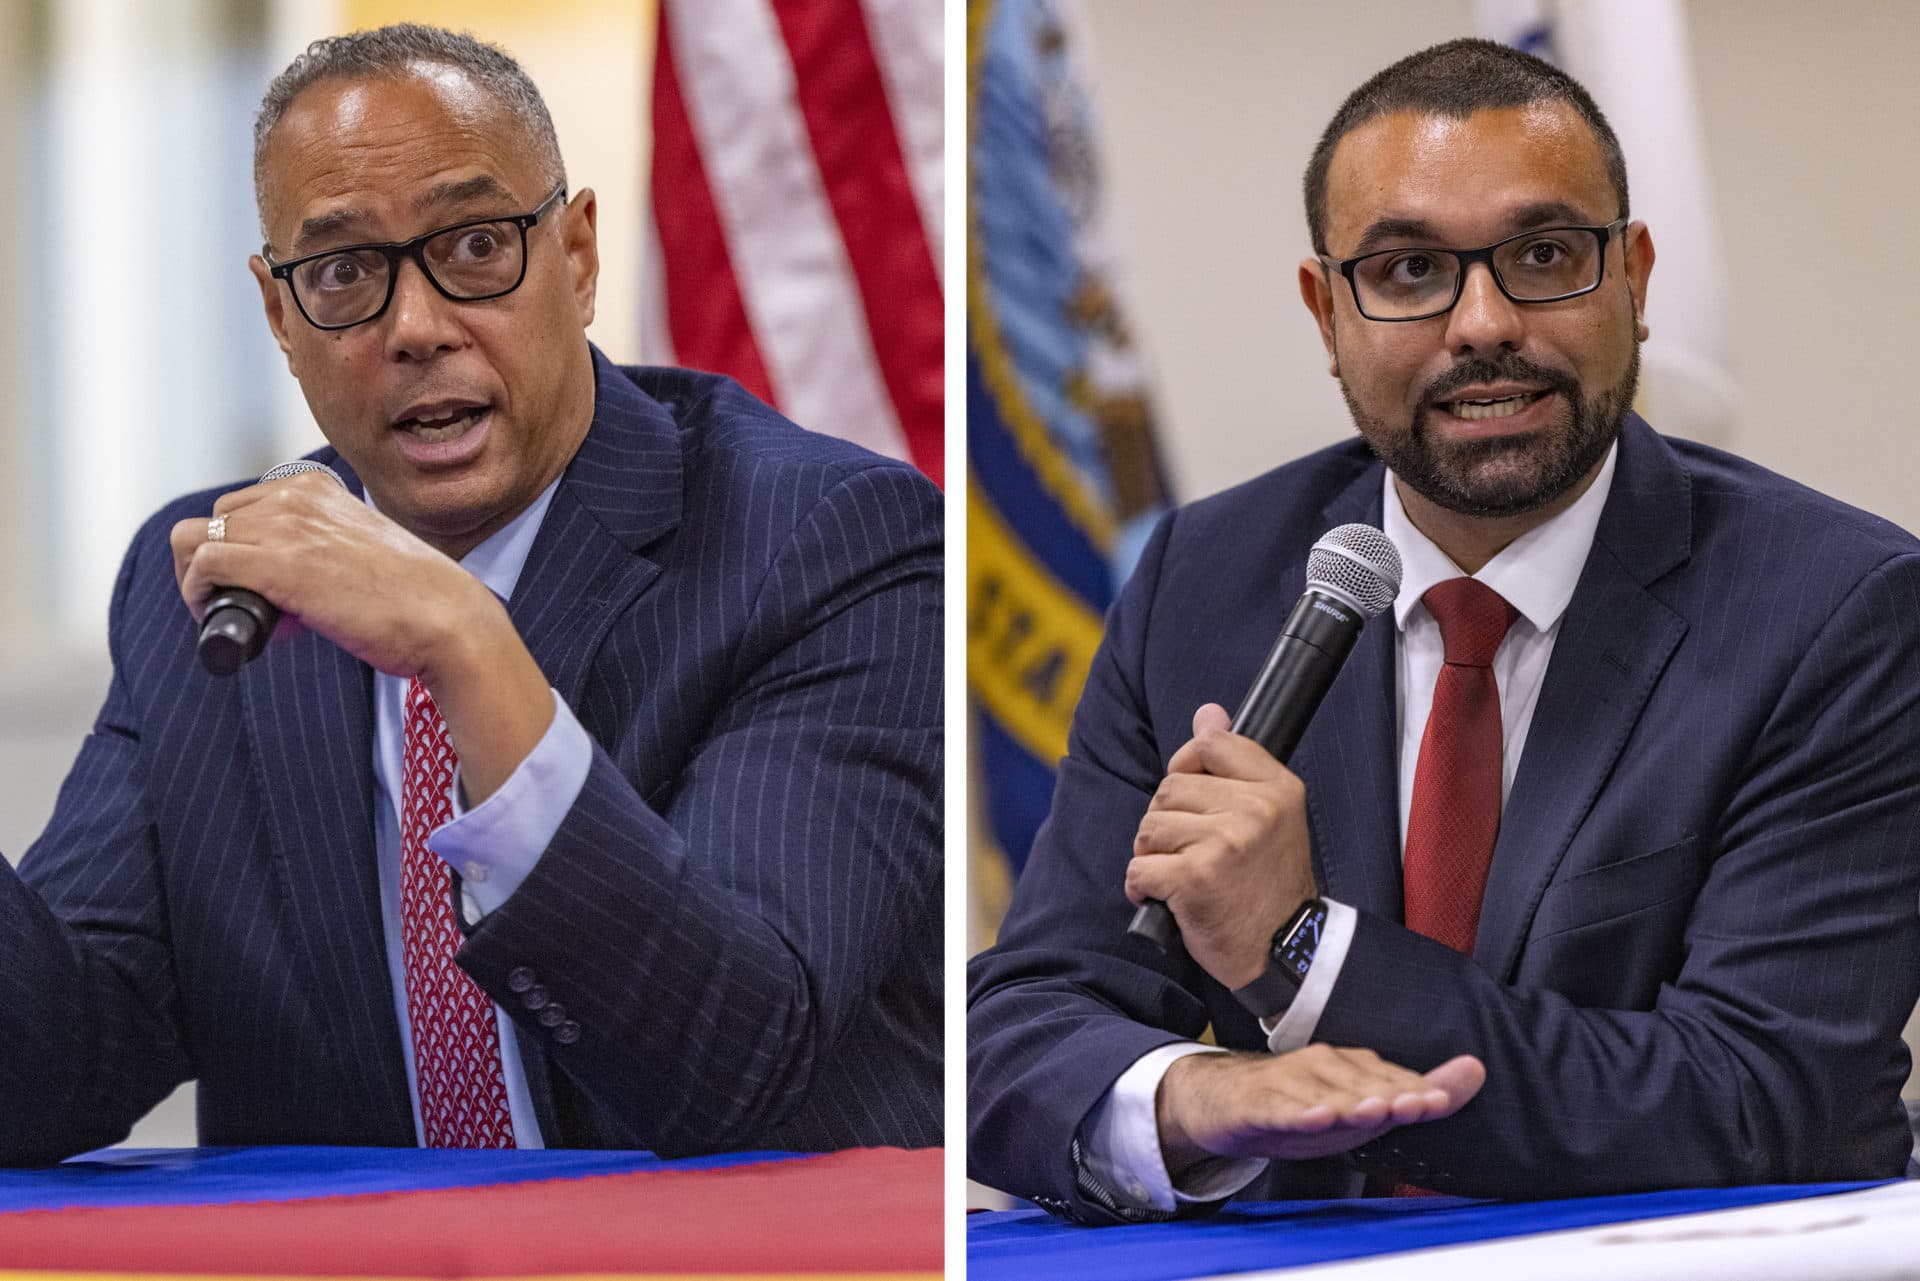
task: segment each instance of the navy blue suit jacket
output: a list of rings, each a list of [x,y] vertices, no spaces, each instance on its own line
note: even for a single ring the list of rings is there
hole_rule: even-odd
[[[521,637],[595,742],[585,788],[529,877],[466,938],[459,964],[514,1015],[541,1127],[549,1145],[642,1147],[673,1155],[731,1149],[933,1145],[941,1141],[942,532],[939,493],[913,469],[795,427],[727,380],[674,369],[619,370],[597,354],[595,421],[559,484],[509,606]],[[118,580],[111,609],[112,685],[45,830],[15,875],[0,872],[0,1158],[46,1161],[113,1141],[182,1079],[197,1078],[202,1143],[408,1145],[416,1142],[375,884],[372,670],[313,633],[279,641],[235,679],[209,677],[194,660],[195,627],[175,590],[167,532],[176,520],[209,512],[216,490],[172,503],[139,531]],[[525,966],[583,1032],[560,1045],[508,985]],[[359,484],[329,449],[318,456]]]
[[[1370,623],[1290,763],[1305,783],[1316,873],[1325,893],[1359,909],[1358,931],[1314,1037],[1424,1070],[1463,1052],[1486,1062],[1485,1089],[1453,1119],[1393,1131],[1346,1162],[1277,1163],[1243,1196],[1340,1195],[1355,1165],[1454,1193],[1508,1197],[1602,1194],[1668,1186],[1900,1176],[1910,1143],[1898,1096],[1909,1069],[1900,1034],[1920,989],[1920,544],[1903,531],[1721,452],[1660,437],[1630,417],[1597,536],[1558,636],[1499,832],[1473,955],[1461,955],[1405,929],[1402,922],[1393,625]],[[975,1177],[1092,1220],[1108,1216],[1076,1187],[1068,1149],[1082,1118],[1128,1064],[1155,1046],[1212,1028],[1224,1047],[1264,1048],[1258,1024],[1183,954],[1169,961],[1125,934],[1124,870],[1137,822],[1200,703],[1237,703],[1301,589],[1307,548],[1330,526],[1381,520],[1383,470],[1355,440],[1178,511],[1160,526],[1115,608],[1079,708],[1052,806],[996,946],[970,970],[970,1161]]]

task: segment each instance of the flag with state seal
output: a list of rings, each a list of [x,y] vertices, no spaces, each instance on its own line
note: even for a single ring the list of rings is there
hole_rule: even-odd
[[[1076,702],[1101,634],[1102,617],[1170,496],[1157,448],[1145,367],[1119,301],[1107,234],[1092,108],[1075,39],[1075,8],[1052,0],[971,0],[968,10],[967,391],[967,668],[970,693],[974,835],[970,859],[977,943],[987,942],[1046,810]]]

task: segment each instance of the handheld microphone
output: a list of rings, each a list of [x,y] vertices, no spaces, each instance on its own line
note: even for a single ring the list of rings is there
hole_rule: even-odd
[[[221,587],[210,597],[198,639],[197,653],[204,668],[215,675],[230,675],[263,651],[280,618],[279,609],[259,594],[243,588]],[[276,466],[262,476],[259,484],[310,471],[323,472],[345,488],[345,482],[328,466],[302,458]]]
[[[1398,594],[1402,571],[1398,551],[1384,532],[1358,522],[1334,528],[1313,545],[1308,558],[1306,587],[1232,720],[1231,731],[1252,739],[1283,763],[1291,754],[1354,645],[1367,619],[1391,605]],[[1160,900],[1148,900],[1137,909],[1127,933],[1147,939],[1163,952],[1171,951],[1180,931],[1172,912]]]

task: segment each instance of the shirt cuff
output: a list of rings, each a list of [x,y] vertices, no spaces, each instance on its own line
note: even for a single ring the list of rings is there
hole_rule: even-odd
[[[1184,1170],[1178,1187],[1169,1177],[1159,1143],[1155,1104],[1159,1083],[1172,1063],[1189,1054],[1223,1052],[1220,1048],[1187,1042],[1164,1045],[1143,1055],[1124,1071],[1083,1121],[1080,1128],[1081,1159],[1084,1169],[1125,1208],[1172,1213],[1182,1203],[1224,1200],[1251,1182],[1267,1164],[1263,1159],[1212,1158]]]
[[[430,835],[427,844],[461,876],[466,919],[471,923],[502,905],[531,872],[580,794],[592,765],[592,741],[555,690],[555,713],[544,735],[499,789],[470,811],[463,802],[457,765],[453,788],[453,818]]]
[[[1352,907],[1333,900],[1326,900],[1328,912],[1322,936],[1305,979],[1292,1002],[1273,1026],[1261,1019],[1261,1028],[1268,1033],[1268,1050],[1277,1055],[1301,1048],[1310,1042],[1343,965],[1357,926],[1357,913]]]

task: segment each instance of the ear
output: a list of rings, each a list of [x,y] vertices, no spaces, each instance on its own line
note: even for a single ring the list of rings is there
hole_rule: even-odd
[[[594,320],[599,264],[597,245],[597,200],[591,188],[583,188],[567,204],[559,223],[563,249],[567,260],[573,292],[583,329]]]
[[[1625,230],[1624,254],[1627,279],[1633,306],[1637,339],[1644,342],[1650,331],[1645,321],[1648,283],[1655,259],[1655,246],[1645,222],[1633,221]]]
[[[273,277],[267,264],[261,254],[253,254],[248,261],[248,266],[259,286],[268,324],[278,346],[287,359],[289,370],[298,378],[293,349],[288,339],[289,299],[280,282]]]
[[[1312,314],[1319,329],[1328,358],[1330,376],[1339,377],[1334,331],[1334,292],[1329,279],[1329,269],[1316,257],[1310,257],[1302,260],[1299,266],[1298,279],[1302,300]]]

